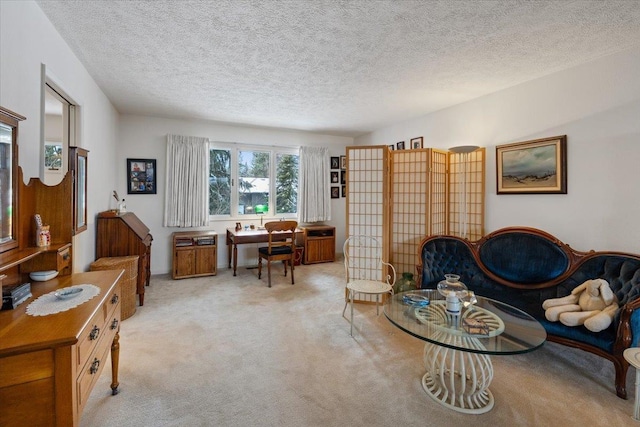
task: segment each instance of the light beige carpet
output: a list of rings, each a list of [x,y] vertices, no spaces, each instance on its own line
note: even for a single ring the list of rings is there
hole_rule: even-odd
[[[225,267],[214,277],[172,280],[167,276],[153,276],[145,297],[145,305],[121,325],[120,395],[110,396],[110,369],[104,370],[88,402],[81,421],[82,426],[494,426],[633,426],[634,370],[630,368],[628,382],[629,400],[618,399],[614,393],[612,364],[592,354],[550,343],[529,354],[493,357],[495,376],[490,388],[495,398],[495,408],[485,415],[458,414],[432,401],[421,388],[423,343],[392,326],[382,313],[376,318],[375,306],[357,305],[354,338],[349,335],[349,322],[341,315],[344,304],[344,282],[341,262],[296,267],[296,285],[282,276],[281,268],[273,269],[273,288],[267,288],[265,275],[258,281],[257,270],[240,268],[236,278]]]

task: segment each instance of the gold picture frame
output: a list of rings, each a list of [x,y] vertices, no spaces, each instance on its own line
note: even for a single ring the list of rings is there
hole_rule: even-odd
[[[552,137],[502,145],[496,147],[496,164],[497,194],[567,194],[567,139],[566,135]]]

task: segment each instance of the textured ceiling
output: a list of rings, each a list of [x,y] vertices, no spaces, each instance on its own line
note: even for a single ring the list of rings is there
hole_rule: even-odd
[[[125,113],[181,118],[197,118],[224,122],[305,130],[354,137],[402,120],[406,120],[632,47],[640,43],[640,0],[617,1],[357,1],[318,0],[272,1],[217,0],[203,1],[40,1],[39,5],[121,114]]]

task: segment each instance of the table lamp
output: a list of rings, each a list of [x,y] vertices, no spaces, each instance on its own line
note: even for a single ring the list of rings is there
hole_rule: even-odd
[[[260,216],[260,221],[261,219],[260,226],[262,229],[263,225],[263,217],[267,212],[268,214],[268,205],[264,205],[260,204],[262,205],[256,205],[254,208],[254,212]]]

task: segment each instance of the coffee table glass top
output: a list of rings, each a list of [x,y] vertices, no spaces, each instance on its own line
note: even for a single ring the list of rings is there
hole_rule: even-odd
[[[531,351],[539,347],[545,342],[547,335],[542,325],[528,314],[510,305],[488,298],[477,296],[477,303],[467,307],[462,307],[459,319],[447,317],[444,299],[437,290],[428,289],[405,292],[394,295],[385,303],[384,312],[386,317],[396,326],[405,332],[425,341],[453,349],[476,353],[498,355],[517,354]],[[482,320],[486,326],[484,333],[470,334],[462,326],[464,318]],[[429,298],[429,305],[423,305],[421,298]],[[408,302],[404,297],[409,294],[414,297]],[[482,344],[479,346],[470,344],[474,341]]]

